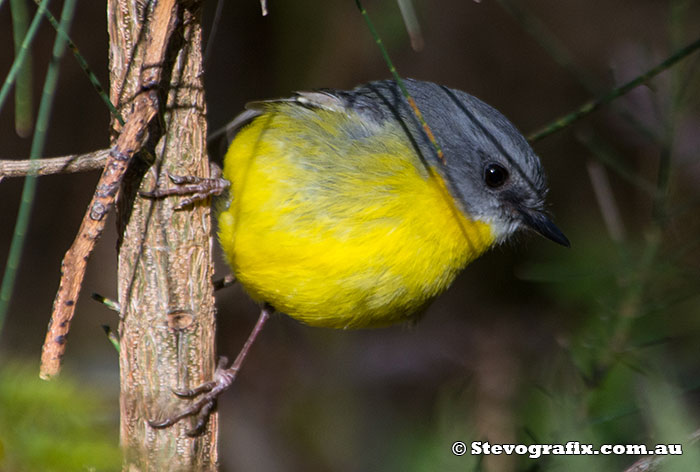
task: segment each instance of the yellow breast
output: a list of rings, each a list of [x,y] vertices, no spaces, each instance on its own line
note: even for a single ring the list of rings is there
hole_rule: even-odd
[[[278,104],[241,131],[232,143],[225,158],[224,175],[232,184],[230,205],[219,216],[219,239],[236,277],[253,298],[270,303],[276,309],[310,325],[340,328],[379,326],[405,320],[449,286],[459,271],[488,248],[495,241],[487,223],[471,220],[459,211],[439,176],[425,167],[398,126],[369,123],[350,113],[310,109],[288,104]]]

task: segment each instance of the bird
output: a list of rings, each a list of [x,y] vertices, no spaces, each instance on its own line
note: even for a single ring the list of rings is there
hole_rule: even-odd
[[[198,400],[173,418],[151,422],[153,427],[166,427],[191,414],[198,417],[193,434],[200,432],[219,394],[232,383],[251,345],[270,314],[278,311],[311,326],[344,329],[379,327],[415,320],[436,297],[443,293],[470,262],[524,228],[569,248],[570,242],[549,216],[545,201],[548,188],[541,162],[522,134],[500,112],[468,93],[430,82],[404,78],[402,85],[394,80],[373,81],[350,90],[324,89],[297,93],[288,98],[253,102],[226,129],[233,137],[225,156],[222,178],[173,181],[196,189],[197,199],[227,190],[226,202],[218,215],[218,239],[233,274],[248,294],[263,306],[258,322],[232,367],[220,362],[213,380],[195,389],[175,392],[180,396]],[[150,198],[178,194],[174,189],[146,193]],[[191,197],[179,206],[194,202]]]

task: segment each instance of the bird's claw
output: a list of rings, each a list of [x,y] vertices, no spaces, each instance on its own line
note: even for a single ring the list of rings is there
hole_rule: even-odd
[[[210,414],[216,406],[218,396],[231,385],[235,377],[235,373],[226,368],[228,361],[227,357],[222,357],[219,361],[213,380],[202,384],[192,389],[173,390],[173,393],[180,398],[191,399],[198,398],[195,402],[177,414],[163,420],[148,420],[150,426],[156,429],[163,429],[171,426],[188,417],[196,417],[195,425],[186,432],[187,436],[194,437],[201,435],[208,421]]]
[[[189,437],[197,436],[203,432],[209,417],[216,405],[218,396],[232,384],[245,359],[250,348],[263,326],[274,310],[269,304],[264,304],[255,326],[232,365],[228,367],[228,359],[222,356],[219,360],[213,380],[192,389],[174,390],[175,395],[181,398],[197,399],[194,403],[176,415],[161,421],[149,421],[150,426],[157,429],[165,428],[173,425],[187,417],[192,416],[196,418],[195,426],[186,432]]]
[[[175,210],[180,210],[197,202],[205,200],[212,196],[217,196],[222,194],[227,190],[230,185],[228,181],[220,177],[206,178],[187,175],[175,175],[167,173],[168,178],[175,184],[175,187],[167,188],[161,188],[157,187],[151,191],[143,191],[139,192],[141,197],[153,199],[159,199],[174,195],[187,196],[175,206]]]
[[[202,384],[192,389],[173,389],[172,392],[177,396],[184,399],[189,399],[194,398],[204,393],[211,391],[216,385],[216,381],[210,381]]]

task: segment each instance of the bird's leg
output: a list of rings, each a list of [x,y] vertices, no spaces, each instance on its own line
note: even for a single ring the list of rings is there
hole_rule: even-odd
[[[151,427],[159,429],[171,426],[183,419],[190,416],[196,416],[195,426],[187,432],[188,436],[194,437],[202,433],[212,410],[215,408],[218,396],[232,384],[246,357],[251,346],[262,329],[265,323],[274,310],[271,306],[264,304],[256,324],[238,355],[231,366],[227,368],[228,359],[224,357],[220,359],[212,381],[207,382],[189,390],[174,390],[175,395],[182,398],[192,399],[197,398],[194,403],[176,415],[161,421],[148,421]]]
[[[211,164],[210,169],[212,177],[208,178],[167,174],[170,179],[176,186],[169,188],[156,188],[151,191],[143,191],[138,194],[146,198],[158,199],[174,195],[188,195],[188,197],[183,199],[175,208],[175,210],[180,210],[199,201],[205,200],[211,196],[217,196],[222,194],[229,188],[230,184],[227,180],[221,177],[221,171],[218,166]]]

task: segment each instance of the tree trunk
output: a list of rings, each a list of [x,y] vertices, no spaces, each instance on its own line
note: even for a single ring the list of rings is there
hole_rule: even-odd
[[[217,470],[217,416],[213,414],[203,435],[193,438],[185,436],[190,423],[183,421],[170,428],[155,430],[148,425],[147,420],[161,418],[186,404],[173,395],[172,388],[190,388],[213,378],[215,311],[211,280],[212,274],[210,208],[203,203],[179,212],[173,210],[177,197],[153,201],[139,197],[136,191],[170,184],[166,174],[208,176],[205,110],[202,77],[200,2],[191,1],[180,4],[179,21],[168,48],[168,55],[160,85],[160,111],[149,128],[149,137],[143,152],[136,159],[125,177],[118,201],[119,258],[120,346],[121,391],[120,396],[121,421],[120,434],[125,455],[124,470]],[[108,24],[110,39],[110,98],[123,113],[127,112],[138,89],[138,80],[143,64],[144,45],[150,35],[147,29],[158,27],[148,20],[155,1],[108,0]],[[112,121],[113,137],[119,133],[119,123]]]

